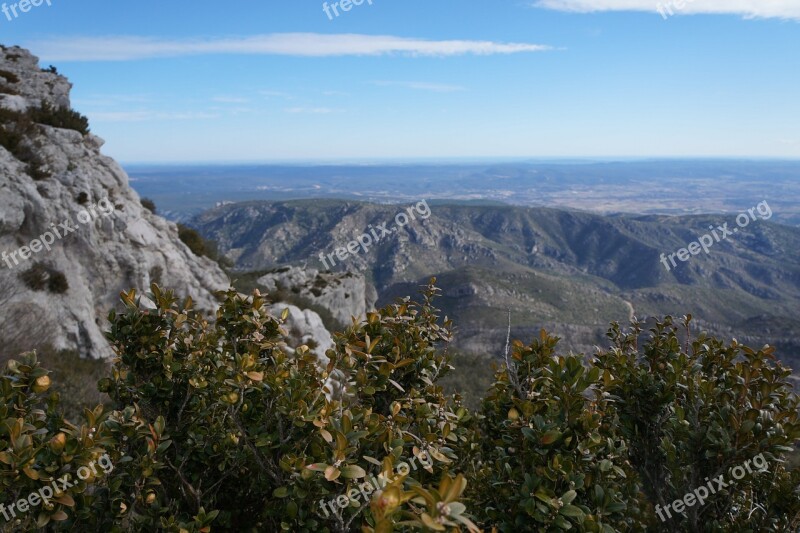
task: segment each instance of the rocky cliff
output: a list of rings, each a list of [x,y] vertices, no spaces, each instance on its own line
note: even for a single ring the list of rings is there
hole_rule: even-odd
[[[363,275],[349,272],[341,273],[320,272],[314,268],[283,267],[266,274],[257,280],[271,294],[288,292],[316,306],[329,310],[333,318],[341,325],[350,325],[352,317],[363,318],[367,312],[374,309],[377,298],[377,293],[374,287],[366,281]]]
[[[190,295],[200,309],[215,309],[213,292],[229,286],[228,278],[215,262],[194,255],[179,239],[176,226],[143,208],[136,193],[130,188],[125,171],[112,159],[100,153],[104,140],[85,131],[79,115],[69,112],[71,83],[52,69],[40,70],[37,58],[21,48],[0,48],[0,253],[0,338],[5,352],[51,344],[58,349],[77,349],[83,356],[100,357],[111,355],[103,334],[108,311],[117,305],[119,292],[133,287],[144,293],[152,282],[174,289],[181,295]]]

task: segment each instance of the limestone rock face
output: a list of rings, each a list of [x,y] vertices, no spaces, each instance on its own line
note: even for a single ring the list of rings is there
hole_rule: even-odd
[[[45,103],[49,104],[54,107],[70,107],[70,100],[69,95],[72,85],[67,79],[52,72],[40,69],[38,58],[27,51],[18,47],[3,47],[0,51],[2,58],[2,70],[10,73],[19,78],[21,82],[11,83],[7,75],[3,76],[6,80],[6,87],[11,86],[11,91],[3,91],[3,100],[8,99],[20,103],[24,100],[26,106],[38,107]],[[19,95],[22,100],[13,98],[14,95]]]
[[[16,146],[0,146],[0,252],[4,253],[0,266],[0,324],[0,342],[14,337],[24,350],[49,340],[57,349],[74,349],[84,356],[107,357],[112,353],[103,333],[107,326],[107,313],[118,306],[120,291],[136,288],[140,294],[146,292],[152,282],[192,297],[199,309],[216,309],[215,291],[228,288],[230,280],[214,261],[196,256],[179,240],[176,226],[142,207],[138,196],[129,185],[127,175],[115,161],[101,153],[102,138],[37,123]],[[23,111],[46,102],[55,107],[69,107],[70,83],[60,75],[39,69],[37,58],[21,48],[1,48],[0,53],[0,92],[1,126],[8,130],[8,111]],[[35,154],[35,173],[29,159],[19,154]],[[30,248],[26,259],[19,248],[24,246]],[[45,250],[41,241],[52,241]]]
[[[290,309],[284,326],[288,334],[287,342],[291,344],[288,348],[292,351],[299,346],[308,345],[313,353],[319,358],[322,365],[327,365],[329,359],[325,354],[327,350],[333,348],[334,344],[333,338],[326,328],[318,314],[310,310],[302,310],[296,306],[284,303],[275,303],[269,309],[271,316],[280,317],[285,309]]]
[[[374,287],[367,282],[363,275],[351,273],[324,273],[312,268],[303,268],[294,266],[280,268],[259,278],[258,282],[270,293],[280,292],[295,296],[328,310],[336,321],[342,324],[349,324],[352,317],[363,318],[367,311],[374,309],[377,299],[377,293]]]

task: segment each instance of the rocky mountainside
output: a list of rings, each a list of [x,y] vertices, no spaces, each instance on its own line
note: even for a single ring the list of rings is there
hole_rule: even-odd
[[[218,207],[194,219],[193,223],[236,261],[237,269],[254,270],[304,264],[323,269],[320,253],[334,271],[363,273],[377,288],[380,305],[397,296],[412,294],[429,276],[437,276],[445,293],[438,303],[458,325],[457,346],[467,351],[493,355],[502,352],[510,309],[513,337],[529,340],[543,326],[564,338],[565,347],[591,353],[594,345],[605,345],[604,333],[610,321],[626,322],[632,317],[693,314],[701,328],[742,342],[778,345],[784,358],[800,363],[800,321],[796,318],[800,302],[800,230],[759,218],[709,249],[667,271],[660,255],[676,252],[723,223],[736,228],[735,215],[661,216],[605,216],[575,211],[540,208],[438,204],[431,203],[431,216],[407,223],[365,251],[359,248],[331,266],[328,256],[366,232],[385,223],[390,230],[404,206],[328,200],[274,202],[249,202]]]
[[[179,239],[176,226],[142,207],[138,195],[129,187],[128,176],[114,160],[100,153],[104,141],[88,132],[86,120],[70,110],[70,82],[52,69],[40,70],[38,59],[22,48],[0,48],[0,249],[3,253],[0,274],[0,332],[6,354],[51,343],[57,349],[77,350],[83,356],[104,357],[111,353],[103,334],[109,310],[117,306],[120,291],[136,287],[141,294],[153,281],[192,297],[200,309],[215,309],[214,291],[229,287],[228,278],[215,262],[194,255]]]

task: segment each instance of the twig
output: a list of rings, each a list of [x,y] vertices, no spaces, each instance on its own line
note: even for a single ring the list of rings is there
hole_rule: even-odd
[[[181,471],[173,465],[169,458],[165,458],[166,462],[179,477],[181,481],[185,488],[188,488],[189,491],[194,498],[196,507],[195,510],[199,511],[201,504],[201,498],[199,494],[183,475]]]
[[[507,336],[504,355],[505,361],[506,366],[510,373],[510,366],[508,358],[509,352],[510,341],[511,329],[511,311],[509,308],[508,313],[508,325]]]
[[[522,388],[520,387],[516,369],[512,369],[509,359],[509,354],[511,331],[511,310],[508,308],[508,323],[507,336],[504,355],[505,365],[506,365],[509,381],[514,387],[521,399],[523,396]]]
[[[247,436],[247,434],[236,415],[232,415],[231,418],[241,433],[246,445],[250,450],[262,470],[270,476],[276,483],[281,483],[280,477],[272,471],[272,469],[268,466],[255,446],[250,441]]]

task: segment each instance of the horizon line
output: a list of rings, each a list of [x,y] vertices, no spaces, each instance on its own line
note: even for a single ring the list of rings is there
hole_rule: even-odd
[[[120,165],[127,166],[235,166],[253,165],[274,166],[280,165],[303,166],[364,166],[428,164],[491,163],[571,163],[575,162],[590,163],[614,163],[677,161],[726,161],[759,162],[779,162],[800,163],[800,157],[776,156],[755,156],[751,155],[735,156],[685,156],[677,155],[675,156],[544,156],[462,157],[406,157],[342,158],[275,159],[184,161],[178,160],[130,161],[118,160]]]

